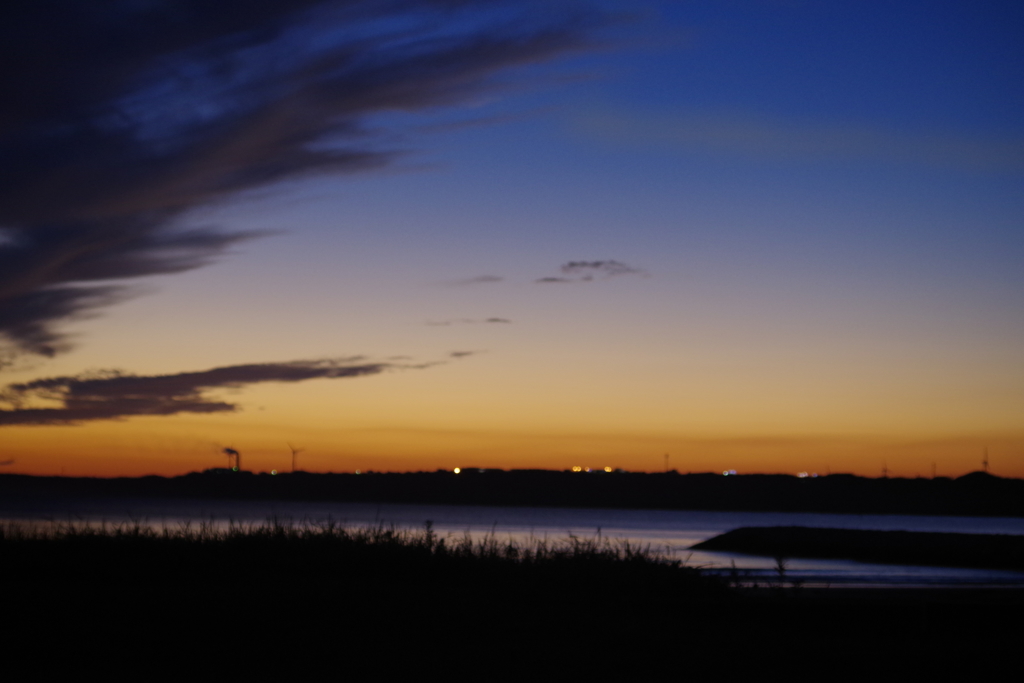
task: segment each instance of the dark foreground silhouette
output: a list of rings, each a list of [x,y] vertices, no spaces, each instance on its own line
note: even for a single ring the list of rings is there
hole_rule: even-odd
[[[746,527],[730,531],[695,545],[694,549],[745,553],[772,557],[835,558],[870,562],[912,565],[1024,570],[1024,536],[979,534],[860,530],[799,527]]]
[[[745,672],[823,657],[847,671],[868,654],[886,668],[913,655],[913,670],[920,671],[920,658],[977,645],[994,654],[1014,652],[1024,632],[1019,615],[1024,599],[1019,591],[800,590],[780,585],[750,589],[636,548],[583,540],[521,546],[493,538],[475,544],[465,539],[440,539],[429,530],[411,535],[383,527],[353,531],[328,525],[307,527],[266,526],[219,533],[200,527],[162,533],[135,526],[97,529],[65,527],[43,535],[8,526],[0,539],[6,657],[9,664],[28,645],[46,643],[49,655],[32,659],[37,676],[58,665],[113,670],[140,655],[145,661],[138,676],[175,669],[221,676],[276,672],[298,677],[327,668],[333,678],[373,678],[399,667],[419,673],[441,669],[448,677],[458,671],[485,678],[501,673],[577,674],[594,666],[628,665],[635,673],[650,664],[709,665],[719,672]]]
[[[168,478],[155,476],[112,479],[0,475],[0,509],[80,498],[156,498],[336,501],[527,506],[846,513],[1005,516],[1024,517],[1024,480],[1002,478],[979,472],[952,479],[875,479],[844,475],[800,478],[786,475],[743,475],[610,472],[579,473],[543,470],[485,470],[465,467],[459,475],[448,471],[405,473],[326,474],[299,473],[274,475],[214,470]]]

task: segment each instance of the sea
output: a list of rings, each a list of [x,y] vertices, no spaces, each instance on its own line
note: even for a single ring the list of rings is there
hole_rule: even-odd
[[[249,527],[272,523],[291,525],[334,523],[350,527],[389,526],[412,533],[423,531],[428,523],[437,535],[458,540],[468,536],[475,542],[491,537],[524,545],[537,541],[568,543],[574,538],[641,547],[708,572],[722,573],[749,585],[780,585],[916,588],[941,587],[1024,588],[1024,572],[974,569],[875,564],[841,560],[786,558],[781,569],[776,558],[691,550],[692,545],[736,528],[758,526],[797,526],[850,529],[1024,535],[1024,518],[1015,518],[659,510],[594,509],[313,502],[161,499],[118,499],[0,502],[0,523],[36,526],[82,524],[114,526],[140,524],[161,530],[204,524],[221,530],[234,526]]]

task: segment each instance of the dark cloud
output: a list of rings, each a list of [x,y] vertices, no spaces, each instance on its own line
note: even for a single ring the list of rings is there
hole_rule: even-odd
[[[56,324],[118,301],[125,293],[109,281],[188,271],[206,264],[254,233],[225,233],[211,227],[182,230],[188,210],[245,190],[310,173],[358,171],[388,163],[394,155],[375,146],[366,119],[380,112],[417,110],[453,104],[486,87],[497,87],[497,73],[587,46],[591,32],[605,20],[579,3],[558,4],[529,0],[352,0],[322,3],[311,0],[168,0],[85,2],[62,0],[8,0],[0,27],[0,201],[0,336],[18,351],[51,356],[68,347]]]
[[[388,370],[425,367],[431,364],[411,365],[372,362],[356,357],[339,360],[322,360],[228,366],[203,371],[151,376],[128,375],[113,371],[40,379],[25,383],[9,384],[0,394],[0,403],[11,407],[0,411],[0,426],[39,424],[72,424],[86,421],[114,419],[140,415],[163,416],[184,413],[234,412],[239,406],[209,397],[210,390],[235,389],[251,384],[270,382],[297,382],[315,379],[348,378],[379,374]],[[57,407],[28,407],[41,402],[57,402]]]
[[[535,280],[536,283],[557,283],[588,282],[599,278],[605,279],[629,274],[647,276],[646,271],[615,260],[597,260],[595,261],[570,261],[561,266],[562,277],[545,277]]]

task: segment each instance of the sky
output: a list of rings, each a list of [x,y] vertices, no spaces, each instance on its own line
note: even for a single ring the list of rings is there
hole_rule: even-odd
[[[956,476],[988,466],[995,475],[1024,477],[1024,36],[1024,6],[1017,2],[760,0],[701,2],[394,0],[220,2],[27,0],[15,3],[0,31],[0,176],[0,472],[79,476],[173,475],[226,465],[229,447],[255,472],[298,468],[318,472],[600,467],[647,471]]]

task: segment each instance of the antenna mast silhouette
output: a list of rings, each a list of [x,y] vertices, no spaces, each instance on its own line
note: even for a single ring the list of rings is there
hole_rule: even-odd
[[[987,445],[983,452],[983,462],[982,460],[983,467],[983,471],[988,474],[989,469],[989,465],[988,452]]]
[[[306,448],[296,448],[289,443],[287,443],[292,455],[292,460],[291,471],[293,474],[296,470],[296,458],[297,454],[303,452]]]

